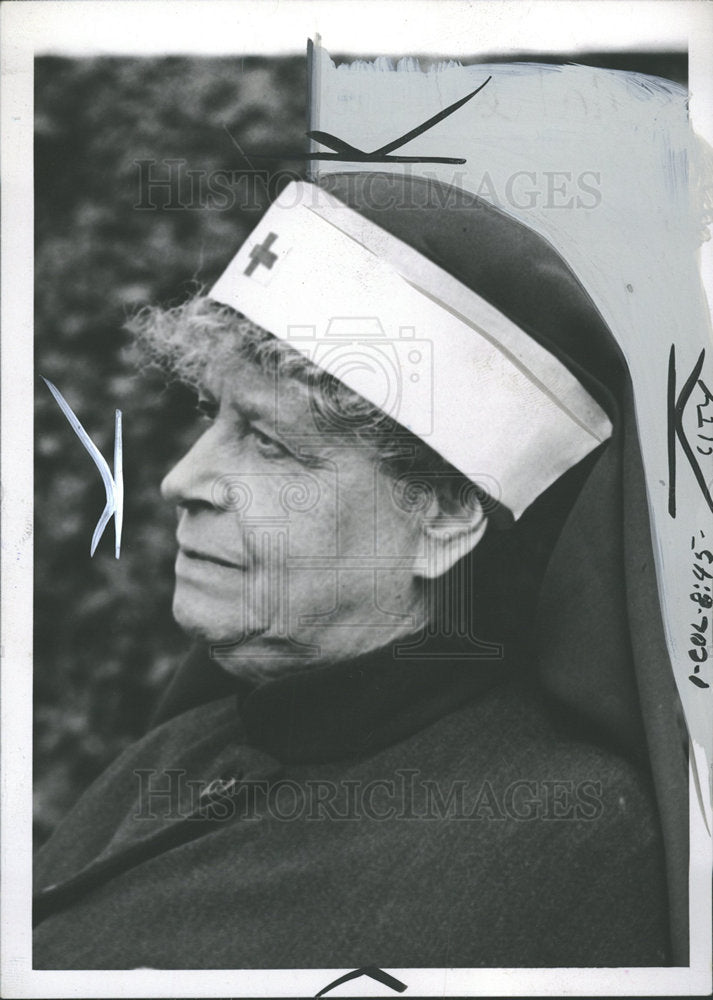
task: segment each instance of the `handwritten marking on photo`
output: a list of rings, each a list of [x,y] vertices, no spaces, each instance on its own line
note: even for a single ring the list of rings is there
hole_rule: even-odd
[[[122,410],[116,409],[115,414],[114,471],[113,477],[106,461],[82,425],[61,393],[53,383],[41,376],[70,424],[94,462],[101,476],[106,492],[106,505],[100,517],[93,534],[90,551],[90,557],[94,554],[105,528],[113,515],[115,523],[115,558],[119,560],[123,519],[123,498],[124,494],[123,475]]]

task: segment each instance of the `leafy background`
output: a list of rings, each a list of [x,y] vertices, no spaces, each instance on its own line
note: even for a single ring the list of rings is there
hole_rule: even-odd
[[[231,196],[210,204],[204,178],[218,171],[252,172],[240,149],[276,180],[301,171],[301,164],[281,158],[285,151],[303,150],[306,124],[306,64],[304,58],[119,58],[69,59],[44,57],[35,62],[36,385],[34,678],[36,839],[42,841],[90,781],[130,742],[143,732],[158,696],[186,645],[171,616],[175,516],[159,497],[159,482],[192,438],[193,407],[187,394],[136,368],[123,326],[130,313],[145,303],[171,304],[216,279],[270,200],[264,184],[251,182],[252,205]],[[93,528],[104,505],[104,491],[95,468],[38,375],[54,381],[107,459],[112,456],[114,408],[123,409],[126,503],[121,559],[113,557],[113,521],[108,527],[93,560],[88,555]],[[585,64],[637,70],[686,82],[687,61],[682,54],[578,54],[572,59]],[[180,161],[183,180],[172,192],[152,190],[153,210],[135,207],[147,201],[139,185],[140,161],[154,161],[153,176],[168,176],[167,160]],[[563,58],[538,54],[537,61],[564,62]],[[268,162],[254,160],[255,152],[274,157]],[[236,174],[233,192],[242,191]]]
[[[155,700],[187,644],[171,618],[175,515],[159,497],[159,482],[190,441],[194,412],[189,395],[136,368],[123,326],[130,313],[145,303],[171,304],[216,279],[269,202],[264,182],[250,183],[250,205],[238,196],[247,189],[238,179],[211,208],[205,181],[186,171],[250,171],[230,136],[245,150],[268,155],[304,149],[306,121],[305,59],[177,58],[37,59],[36,66],[35,222],[36,244],[35,364],[36,384],[34,677],[35,681],[35,807],[37,840],[42,841],[82,790],[125,746],[144,731]],[[97,470],[38,376],[54,381],[112,467],[115,407],[122,409],[126,506],[120,561],[113,556],[113,520],[91,560],[89,542],[106,498]],[[172,190],[139,191],[140,160],[154,160],[153,177],[168,177],[167,159],[181,160],[182,182]],[[286,179],[285,171],[300,172],[302,164],[279,160],[254,164]],[[134,207],[152,201],[155,211]]]

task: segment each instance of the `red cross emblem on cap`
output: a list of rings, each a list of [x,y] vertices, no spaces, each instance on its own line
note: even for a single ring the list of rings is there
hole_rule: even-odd
[[[262,244],[257,244],[250,250],[250,262],[244,272],[244,275],[251,276],[258,266],[262,264],[270,270],[277,259],[277,255],[269,249],[277,239],[277,235],[271,231],[266,237]]]

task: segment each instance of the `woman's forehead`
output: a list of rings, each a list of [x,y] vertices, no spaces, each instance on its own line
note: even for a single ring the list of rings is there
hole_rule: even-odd
[[[269,428],[284,439],[297,438],[325,446],[354,439],[355,426],[345,426],[343,421],[331,420],[325,410],[324,391],[318,379],[309,379],[288,370],[267,370],[252,361],[236,360],[229,369],[216,370],[206,378],[205,389],[222,407],[232,410],[243,419]]]

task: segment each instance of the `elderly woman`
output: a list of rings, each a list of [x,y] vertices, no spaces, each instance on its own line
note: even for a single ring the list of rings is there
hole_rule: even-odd
[[[148,310],[133,325],[148,354],[194,387],[209,426],[163,482],[163,495],[178,509],[175,616],[195,643],[160,705],[153,729],[99,778],[39,854],[35,968],[192,968],[648,966],[687,962],[685,738],[660,623],[642,474],[627,369],[610,333],[569,267],[543,238],[476,197],[432,182],[393,175],[352,173],[286,188],[211,292],[170,311]]]

